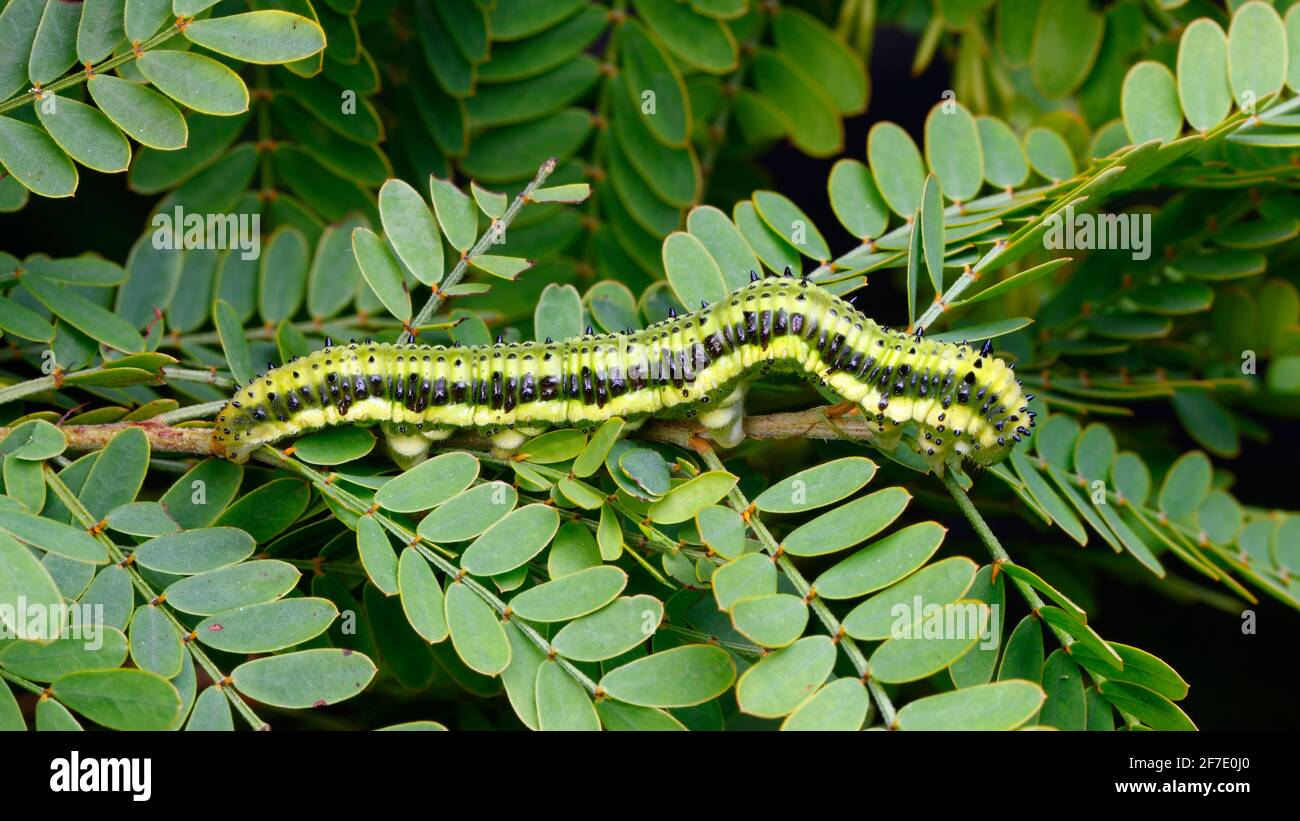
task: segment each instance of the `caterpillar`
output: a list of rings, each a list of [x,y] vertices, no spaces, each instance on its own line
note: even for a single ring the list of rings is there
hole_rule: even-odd
[[[307,431],[342,424],[381,424],[392,456],[405,468],[425,458],[432,444],[460,429],[477,429],[505,451],[517,449],[527,438],[554,427],[592,427],[617,415],[633,430],[651,416],[696,418],[712,439],[727,448],[743,440],[743,402],[748,382],[772,370],[794,371],[813,381],[822,392],[860,405],[885,444],[895,444],[909,422],[915,424],[914,446],[936,471],[947,461],[966,459],[985,466],[1000,462],[1034,427],[1034,415],[1010,365],[992,355],[991,342],[979,349],[883,328],[842,299],[787,271],[785,276],[751,274],[751,282],[712,305],[623,334],[587,334],[560,341],[502,343],[470,347],[366,342],[326,347],[251,379],[220,412],[214,425],[214,453],[238,462],[246,461],[253,448]]]

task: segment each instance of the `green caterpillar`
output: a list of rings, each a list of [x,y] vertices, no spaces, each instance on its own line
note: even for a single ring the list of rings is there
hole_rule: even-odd
[[[515,450],[528,438],[552,427],[592,427],[611,417],[622,417],[632,430],[650,416],[696,417],[714,441],[729,448],[743,439],[743,400],[748,381],[775,368],[804,373],[824,392],[858,404],[876,424],[884,447],[896,441],[909,421],[916,424],[915,446],[936,470],[948,460],[966,458],[984,466],[1002,461],[1035,423],[1011,366],[992,356],[990,343],[981,350],[883,329],[852,306],[809,281],[787,274],[783,277],[751,275],[751,283],[717,303],[627,334],[588,334],[568,340],[459,347],[364,342],[328,346],[250,380],[216,418],[214,452],[241,463],[258,446],[329,425],[382,423],[391,453],[405,467],[424,458],[433,442],[470,427],[488,434],[500,449]]]

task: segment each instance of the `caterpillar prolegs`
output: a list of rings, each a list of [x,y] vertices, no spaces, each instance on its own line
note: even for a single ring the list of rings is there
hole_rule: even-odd
[[[986,466],[1002,461],[1035,423],[1012,367],[991,355],[991,348],[939,342],[882,328],[849,304],[805,279],[751,275],[753,281],[718,303],[623,334],[589,334],[565,340],[456,347],[364,342],[330,346],[253,378],[217,416],[214,452],[240,462],[260,445],[329,425],[382,423],[392,455],[405,467],[425,457],[433,442],[464,428],[490,434],[498,448],[514,450],[529,437],[553,427],[592,427],[615,415],[626,420],[630,430],[650,416],[695,417],[718,444],[732,447],[743,438],[743,399],[747,382],[770,370],[800,371],[826,392],[860,405],[885,442],[895,441],[909,423],[915,423],[915,446],[933,467],[964,457]]]

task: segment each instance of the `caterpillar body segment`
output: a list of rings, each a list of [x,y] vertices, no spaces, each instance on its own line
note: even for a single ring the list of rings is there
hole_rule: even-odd
[[[464,347],[362,343],[330,346],[260,375],[243,387],[217,417],[214,439],[216,453],[243,462],[255,447],[307,431],[340,424],[382,424],[392,454],[405,466],[424,457],[433,442],[463,428],[491,434],[497,447],[514,450],[530,436],[555,427],[594,427],[615,415],[628,421],[630,430],[649,417],[694,417],[722,446],[736,445],[743,437],[743,400],[748,382],[772,370],[794,371],[815,382],[822,391],[858,404],[887,443],[913,423],[917,448],[936,469],[951,458],[968,458],[984,466],[1001,461],[1035,424],[1012,368],[983,348],[939,342],[884,329],[847,303],[808,281],[788,276],[756,279],[720,302],[634,332],[586,335],[565,340]]]

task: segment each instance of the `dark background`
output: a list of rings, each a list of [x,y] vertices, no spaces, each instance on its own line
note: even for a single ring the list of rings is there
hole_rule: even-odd
[[[1242,635],[1240,613],[1168,599],[1149,585],[1133,585],[1102,575],[1092,590],[1096,602],[1091,623],[1104,638],[1140,647],[1165,659],[1191,684],[1190,695],[1180,704],[1201,729],[1300,729],[1300,700],[1288,669],[1300,647],[1300,614],[1268,597],[1256,605],[1240,604],[1256,612],[1256,635]],[[125,187],[125,174],[111,176],[85,171],[76,198],[51,200],[33,196],[28,206],[16,214],[0,215],[0,248],[20,258],[36,251],[64,257],[91,250],[121,263],[143,229],[154,198],[135,195]],[[909,73],[917,41],[907,32],[885,29],[877,34],[870,67],[872,87],[868,113],[846,121],[845,155],[863,158],[868,128],[880,119],[898,122],[921,144],[924,117],[950,83],[941,53],[925,73],[915,78]],[[1236,475],[1233,492],[1239,499],[1261,508],[1297,508],[1295,480],[1282,472],[1295,466],[1300,450],[1300,425],[1272,420],[1272,442],[1264,444],[1244,439],[1241,457],[1231,461],[1216,459],[1216,466]],[[825,183],[833,161],[810,158],[787,144],[768,153],[761,162],[785,194],[793,199],[826,234],[832,248],[845,248],[857,243],[839,225],[828,205]],[[1069,573],[1072,545],[1060,532],[1045,538],[1027,525],[1017,529],[1014,520],[1002,516],[996,526],[1013,558],[1035,567],[1035,550],[1046,550]],[[1195,448],[1166,402],[1143,402],[1131,420],[1107,420],[1121,437],[1125,426],[1160,427],[1172,434],[1183,451]],[[982,549],[954,507],[944,520],[952,529],[948,542],[971,546],[965,553],[978,558]],[[871,315],[870,300],[896,306],[904,297],[882,276],[857,306]],[[1170,574],[1201,583],[1174,560],[1165,562]],[[1009,608],[1010,627],[1024,612]],[[1068,581],[1043,574],[1063,588]],[[1129,573],[1142,573],[1134,562]],[[1054,648],[1050,634],[1045,647]]]

